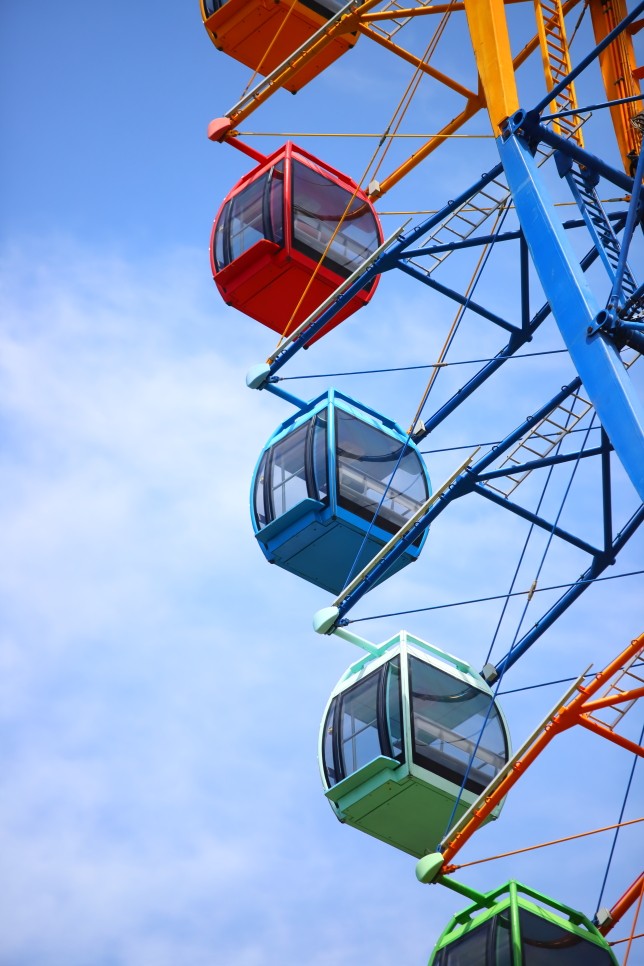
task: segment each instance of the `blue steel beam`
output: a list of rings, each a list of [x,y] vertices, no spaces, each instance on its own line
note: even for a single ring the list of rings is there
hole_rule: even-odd
[[[500,242],[517,240],[522,237],[521,229],[486,235],[478,235],[462,241],[424,247],[405,251],[405,259],[418,258],[448,251],[455,251],[475,247],[479,247]],[[563,229],[582,228],[587,223],[582,219],[569,219],[562,223]],[[606,214],[609,221],[622,222],[627,216],[627,212],[612,212]]]
[[[562,402],[579,389],[581,382],[577,377],[568,386],[564,386],[556,396],[525,420],[501,442],[461,474],[406,534],[389,551],[372,570],[338,606],[338,619],[342,619],[345,615],[371,588],[387,571],[398,558],[431,524],[447,507],[454,499],[459,498],[473,491],[478,481],[478,474],[486,469],[516,443],[539,421],[559,406]]]
[[[608,303],[608,308],[616,308],[620,300],[621,287],[627,268],[627,259],[630,244],[635,227],[638,221],[642,221],[644,214],[641,209],[641,197],[642,179],[644,175],[644,150],[641,149],[634,178],[634,185],[624,230],[621,248],[613,287]]]
[[[520,330],[509,322],[475,302],[474,300],[438,282],[433,278],[414,266],[401,261],[398,266],[402,271],[433,289],[465,307],[469,310],[513,334],[519,334]]]
[[[537,469],[545,468],[580,459],[602,455],[603,451],[602,447],[597,447],[587,450],[550,456],[528,461],[522,464],[518,463],[506,468],[478,473],[479,481],[486,481],[505,477],[509,475],[515,476]]]
[[[524,139],[510,129],[510,133],[498,139],[497,144],[518,215],[531,256],[556,321],[577,371],[619,458],[640,496],[644,500],[644,409],[625,370],[616,347],[609,337],[601,332],[589,335],[600,309],[567,240],[532,154]]]
[[[423,433],[413,437],[417,441],[425,438],[433,431],[479,387],[499,369],[503,363],[515,353],[525,344],[530,341],[534,333],[542,322],[547,318],[551,311],[550,305],[546,302],[537,312],[526,330],[522,330],[520,335],[513,335],[506,346],[430,417],[424,419],[425,429]],[[581,261],[582,271],[586,272],[599,256],[596,248],[592,248]],[[626,216],[622,213],[618,222],[618,231],[623,225],[623,220]]]
[[[607,552],[595,557],[587,570],[535,624],[496,666],[497,677],[501,675],[517,662],[529,648],[594,581],[610,565],[614,563],[619,552],[644,520],[644,504],[642,504],[611,544]]]
[[[539,117],[535,112],[531,111],[527,113],[520,111],[514,117],[510,123],[509,129],[514,130],[522,129],[530,140],[534,142],[544,142],[554,149],[578,162],[580,166],[596,173],[629,194],[633,191],[633,179],[624,172],[615,168],[596,155],[580,147],[573,138],[566,138],[558,134],[550,128],[539,123]]]
[[[482,485],[476,485],[473,491],[504,509],[508,510],[541,529],[558,537],[594,557],[599,555],[603,552],[599,550],[580,538],[551,523],[543,518]],[[578,458],[578,454],[573,454],[573,458]]]
[[[493,181],[502,171],[502,164],[498,163],[490,171],[483,174],[479,180],[455,198],[451,200],[440,210],[407,233],[401,236],[399,241],[381,254],[365,273],[358,279],[294,341],[277,354],[269,369],[265,382],[256,388],[265,388],[266,382],[288,362],[301,348],[305,347],[327,322],[331,321],[340,309],[346,304],[367,284],[379,274],[396,267],[408,248],[463,204]]]

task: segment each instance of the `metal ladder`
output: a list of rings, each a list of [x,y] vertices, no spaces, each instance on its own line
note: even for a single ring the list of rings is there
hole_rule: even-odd
[[[523,438],[506,457],[498,468],[508,467],[510,471],[506,477],[496,478],[492,481],[485,481],[485,486],[508,498],[527,477],[531,471],[527,470],[516,474],[511,472],[513,466],[519,466],[528,461],[547,457],[593,408],[592,403],[578,391],[536,424],[528,435]]]
[[[496,478],[492,481],[484,481],[484,485],[505,497],[509,497],[532,471],[528,470],[512,474],[512,468],[534,459],[541,459],[547,457],[593,408],[592,403],[579,392],[577,392],[537,423],[531,430],[508,454],[498,468],[508,467],[509,472],[506,477]],[[627,349],[622,354],[622,359],[627,370],[641,357],[635,350]]]
[[[547,90],[551,90],[572,71],[561,0],[534,0],[535,14]],[[550,106],[552,114],[562,111],[576,110],[577,104],[574,84],[570,81],[552,101]],[[560,118],[553,123],[555,130],[563,136],[573,138],[583,148],[583,136],[575,116]]]
[[[564,175],[611,281],[614,282],[621,249],[620,243],[609,220],[598,196],[595,187],[578,165],[573,163]],[[624,305],[637,289],[637,284],[627,264],[623,274],[620,304]]]
[[[494,214],[512,204],[512,196],[502,173],[481,190],[457,208],[426,237],[418,245],[427,250],[423,257],[429,257],[432,261],[427,265],[413,258],[408,261],[425,274],[430,276],[452,253],[452,249],[435,254],[429,249],[439,246],[448,245],[456,240],[465,241],[470,237]],[[536,151],[538,167],[544,165],[553,155],[553,150],[539,146]],[[586,122],[589,114],[575,119],[575,127],[571,130],[576,131]]]
[[[635,655],[625,664],[617,678],[601,693],[595,697],[600,698],[607,698],[613,696],[617,697],[637,688],[644,686],[644,679],[643,672],[635,673],[632,669],[634,664],[640,659],[642,655]],[[633,699],[599,709],[593,713],[588,713],[584,716],[613,732],[627,712],[637,703],[637,696]],[[603,714],[613,715],[608,721],[599,716]]]

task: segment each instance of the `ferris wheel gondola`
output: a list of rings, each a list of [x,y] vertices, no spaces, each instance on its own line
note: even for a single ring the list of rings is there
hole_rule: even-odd
[[[288,338],[247,381],[252,388],[268,390],[296,405],[297,413],[279,427],[262,452],[253,478],[251,511],[256,538],[268,560],[338,595],[333,605],[315,615],[315,630],[358,642],[346,628],[354,603],[417,556],[430,524],[464,495],[475,494],[547,535],[591,557],[578,579],[560,581],[563,592],[525,631],[521,624],[538,588],[536,577],[505,656],[478,676],[471,667],[403,633],[381,648],[361,642],[370,655],[351,669],[334,690],[320,729],[320,758],[325,794],[340,820],[413,855],[426,856],[467,807],[472,807],[504,770],[508,756],[508,731],[488,683],[505,674],[611,564],[644,520],[644,455],[644,413],[629,372],[643,346],[644,292],[628,252],[642,218],[641,71],[634,70],[633,39],[644,4],[628,12],[622,0],[609,10],[597,0],[589,0],[596,47],[573,68],[564,22],[576,3],[534,1],[535,35],[513,57],[503,0],[466,0],[462,5],[420,3],[412,10],[389,4],[344,21],[370,35],[389,16],[396,24],[378,43],[392,51],[407,25],[457,12],[466,21],[477,70],[470,88],[405,51],[402,58],[467,100],[466,106],[389,178],[371,180],[366,193],[309,157],[336,187],[344,185],[357,207],[337,208],[326,236],[323,215],[314,226],[319,243],[313,247],[295,225],[298,205],[310,218],[312,207],[277,197],[285,189],[289,147],[266,159],[226,197],[213,232],[213,274],[224,299]],[[507,344],[487,352],[480,369],[426,415],[425,404],[446,357],[442,352],[407,435],[373,412],[332,390],[306,405],[276,386],[295,353],[350,314],[340,297],[337,310],[324,299],[369,258],[366,288],[359,271],[344,296],[353,306],[372,297],[378,274],[396,269],[503,332]],[[439,429],[536,336],[537,329],[552,316],[575,374],[483,453],[465,464],[429,499],[428,477],[421,462],[415,469],[415,493],[396,479],[397,456]],[[511,883],[497,908],[488,896],[473,920],[458,916],[443,935],[431,961],[434,966],[484,962],[482,946],[499,954],[489,962],[615,964],[616,958],[594,925],[563,905],[538,906],[538,896]],[[419,225],[383,246],[379,223],[352,262],[345,264],[332,247],[352,226],[352,220],[484,107],[488,110],[500,161]],[[611,108],[622,169],[585,147],[587,113],[577,104],[575,81],[593,60],[600,63],[608,101],[591,109]],[[290,229],[290,243],[276,259],[310,257],[307,280],[297,283],[297,306],[282,304],[272,320],[260,316],[274,307],[256,255],[281,244]],[[560,522],[574,473],[590,456],[598,468],[599,538],[568,529]],[[237,126],[281,84],[294,90],[311,60],[306,49],[235,106],[213,140],[240,141]],[[360,455],[342,445],[336,421],[343,410],[365,426],[389,433],[390,455],[368,447]],[[547,91],[524,111],[514,75],[532,51],[540,49]],[[519,249],[490,287],[504,308],[488,307],[474,290],[496,242]],[[469,284],[441,275],[448,254],[482,253]],[[611,461],[625,471],[632,513],[617,527]],[[576,467],[549,519],[541,509],[549,479],[567,465]],[[549,478],[529,506],[514,497],[516,489],[542,470]],[[514,273],[520,289],[518,309],[507,311],[506,281]],[[591,248],[574,247],[568,235],[581,228]],[[614,187],[622,193],[623,210],[607,211]],[[562,219],[556,206],[574,205],[574,218]],[[499,410],[510,419],[513,401],[504,397]],[[330,268],[329,289],[312,290]],[[494,788],[494,814],[496,818],[503,792]],[[287,336],[313,319],[310,333]],[[455,324],[445,340],[445,354],[454,343]],[[266,63],[254,56],[252,68],[265,73]],[[571,443],[575,431],[586,434],[578,448]],[[601,200],[601,179],[610,190],[608,202]],[[591,428],[601,433],[596,445],[588,444]],[[389,459],[389,475],[373,472]],[[543,299],[536,311],[533,303],[540,286]],[[629,708],[642,696],[635,686]],[[554,202],[553,183],[564,199]],[[616,700],[611,691],[597,703]],[[293,161],[305,155],[293,147]]]
[[[215,220],[211,240],[211,267],[218,290],[227,303],[282,335],[290,333],[373,253],[382,241],[382,229],[372,203],[353,180],[288,141],[284,146],[265,158],[236,184],[226,197]],[[369,302],[378,284],[375,277],[366,284],[320,333],[324,334]]]
[[[256,467],[251,488],[251,516],[257,540],[267,560],[335,594],[344,587],[351,575],[370,561],[425,503],[430,493],[429,475],[415,443],[394,422],[334,389],[309,403],[278,427],[264,448]],[[418,558],[428,533],[417,538],[382,579],[390,576]]]

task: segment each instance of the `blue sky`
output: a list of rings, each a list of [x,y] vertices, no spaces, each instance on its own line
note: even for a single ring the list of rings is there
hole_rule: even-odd
[[[328,601],[324,593],[267,564],[254,542],[248,514],[248,487],[257,456],[274,427],[291,413],[286,403],[245,389],[244,373],[274,348],[273,334],[221,304],[209,274],[208,243],[211,222],[224,195],[248,167],[241,153],[205,140],[206,123],[236,102],[249,72],[214,50],[201,25],[197,3],[87,5],[73,0],[42,12],[10,0],[0,10],[0,109],[7,148],[2,157],[1,289],[2,562],[0,568],[3,763],[0,808],[1,966],[264,966],[424,963],[450,915],[464,904],[454,894],[416,884],[412,859],[337,823],[322,793],[316,759],[318,726],[328,695],[355,653],[345,642],[314,636],[310,617]],[[631,764],[630,755],[578,729],[557,740],[510,797],[499,821],[482,830],[462,856],[464,861],[617,821]],[[374,592],[355,612],[365,616],[504,593],[526,530],[506,514],[464,500],[434,524],[421,560]],[[293,364],[289,376],[432,362],[454,309],[408,280],[385,278],[370,306]],[[248,131],[381,131],[408,78],[408,70],[363,41],[330,71],[295,97],[282,92],[245,125]],[[513,669],[507,688],[575,675],[594,661],[599,668],[641,630],[641,577],[594,586]],[[570,364],[560,355],[516,364],[441,431],[428,449],[495,441],[571,377]],[[487,890],[513,876],[589,913],[594,911],[611,840],[605,835],[467,870],[462,880]],[[357,624],[358,632],[378,642],[404,627],[478,666],[483,665],[499,614],[498,602]],[[439,153],[379,205],[382,211],[437,208],[494,163],[494,143],[478,138]],[[407,425],[427,379],[424,373],[338,379],[335,385]],[[558,687],[507,695],[504,706],[517,745],[556,700]],[[307,138],[302,145],[359,179],[374,146],[370,140]],[[638,829],[626,829],[619,840],[603,902],[613,902],[638,873]],[[583,469],[562,519],[597,539],[596,480]],[[492,261],[480,292],[510,312],[516,289],[505,254]],[[586,565],[582,555],[556,546],[548,558],[543,584],[573,580]],[[501,343],[468,318],[455,359],[480,358]],[[422,90],[407,129],[429,133],[449,104]],[[610,573],[643,568],[642,536],[634,537]],[[435,485],[453,470],[461,454],[443,453],[426,457]],[[459,76],[468,77],[463,35],[456,32],[446,49]],[[625,520],[636,502],[631,486],[614,467],[620,509]],[[437,392],[452,392],[473,369],[448,369]],[[311,398],[330,383],[319,377],[288,386]],[[562,347],[554,327],[546,325],[535,350]],[[518,604],[501,630],[496,657],[512,638]],[[637,774],[624,817],[636,817],[642,777]],[[624,732],[637,739],[642,724],[634,710],[624,722]],[[522,588],[543,550],[543,541],[528,555]],[[273,151],[283,137],[257,137],[252,146]],[[463,285],[472,267],[467,262],[447,276]],[[385,233],[404,219],[384,214]],[[513,10],[517,37],[529,28]],[[488,134],[482,115],[468,130]]]

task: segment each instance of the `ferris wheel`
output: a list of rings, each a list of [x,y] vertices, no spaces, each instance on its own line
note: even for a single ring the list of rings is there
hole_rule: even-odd
[[[515,880],[481,893],[453,878],[457,853],[483,824],[499,818],[507,794],[552,739],[578,725],[637,759],[644,751],[621,727],[644,694],[644,635],[606,647],[604,667],[590,676],[586,667],[514,752],[499,690],[507,675],[590,588],[607,579],[644,519],[644,421],[637,362],[644,349],[643,244],[644,113],[634,41],[644,24],[644,2],[626,6],[625,0],[451,0],[445,3],[359,0],[200,0],[205,28],[216,47],[250,69],[252,76],[238,103],[208,126],[210,140],[233,146],[248,157],[248,168],[220,203],[211,238],[211,269],[224,302],[278,335],[277,345],[248,371],[247,385],[294,408],[263,446],[250,484],[252,529],[267,561],[321,589],[314,631],[343,639],[362,651],[331,694],[321,723],[319,757],[324,793],[339,820],[415,857],[420,882],[443,884],[471,902],[446,926],[429,961],[435,966],[627,963],[644,889],[644,873],[588,916]],[[251,145],[240,126],[274,96],[304,91],[355,49],[359,40],[407,71],[408,81],[360,177],[288,139],[265,155]],[[381,289],[394,276],[404,279],[416,307],[427,303],[427,340],[414,346],[405,367],[388,347],[373,366],[351,359],[324,380],[394,374],[406,384],[422,372],[423,382],[401,425],[390,414],[332,384],[311,399],[300,398],[284,382],[306,378],[294,366],[355,324],[366,332]],[[376,644],[356,633],[357,605],[378,609],[379,594],[406,616],[439,609],[417,583],[418,600],[400,603],[395,584],[420,568],[439,529],[461,567],[465,557],[481,584],[466,577],[459,606],[497,602],[482,651],[453,655],[407,630]],[[499,551],[481,547],[475,534],[480,506],[495,515]],[[633,923],[627,944],[612,946],[605,937],[630,911]],[[431,99],[433,133],[421,138],[409,125],[426,124],[419,105]],[[389,212],[383,206],[391,196],[414,208]],[[486,127],[488,140],[480,147],[471,124]],[[506,582],[496,595],[484,590],[497,578]],[[517,530],[511,558],[506,533]]]

